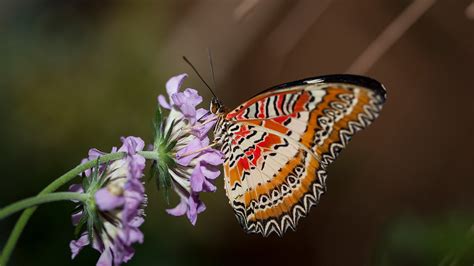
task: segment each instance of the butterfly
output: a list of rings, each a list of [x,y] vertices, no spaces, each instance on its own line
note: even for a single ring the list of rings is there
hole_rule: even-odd
[[[224,155],[225,190],[230,203],[240,224],[247,233],[255,233],[267,236],[273,233],[281,236],[289,229],[295,230],[300,219],[307,216],[312,206],[316,205],[326,189],[327,167],[345,147],[356,132],[365,128],[377,117],[386,99],[386,91],[382,84],[370,78],[356,75],[329,75],[300,80],[272,87],[251,98],[229,112],[215,96],[211,102],[211,112],[219,117],[214,130],[214,142],[219,144]]]

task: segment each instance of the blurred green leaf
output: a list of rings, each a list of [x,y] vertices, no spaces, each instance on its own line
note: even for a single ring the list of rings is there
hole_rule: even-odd
[[[390,224],[387,228],[381,245],[379,248],[377,265],[385,266],[406,265],[441,265],[439,266],[471,265],[474,261],[474,241],[472,227],[474,223],[474,215],[451,214],[442,217],[422,218],[411,216],[405,216]]]

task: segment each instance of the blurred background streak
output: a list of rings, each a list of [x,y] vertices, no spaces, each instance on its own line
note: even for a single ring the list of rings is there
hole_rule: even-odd
[[[0,167],[1,171],[0,206],[35,194],[57,177],[78,163],[92,146],[107,151],[124,135],[137,135],[149,140],[152,136],[151,121],[158,93],[164,93],[164,82],[172,75],[184,72],[191,73],[185,85],[198,89],[208,103],[210,94],[180,58],[185,54],[210,79],[206,48],[212,48],[217,82],[217,93],[227,106],[233,107],[262,90],[273,85],[307,77],[347,71],[371,76],[384,83],[388,91],[388,100],[380,117],[369,129],[358,134],[329,170],[328,190],[319,205],[301,222],[296,232],[290,232],[282,238],[247,235],[241,230],[225,197],[222,179],[218,183],[220,190],[203,198],[208,206],[194,227],[184,218],[171,217],[164,212],[166,205],[152,183],[148,184],[149,198],[144,244],[137,246],[137,254],[128,265],[289,265],[295,263],[306,265],[472,265],[474,261],[474,165],[473,161],[474,107],[473,101],[474,49],[474,6],[471,0],[410,0],[388,1],[364,0],[288,0],[126,1],[91,1],[69,0],[27,1],[1,0],[0,5]],[[99,255],[89,247],[71,262],[68,244],[73,237],[73,228],[70,223],[71,203],[56,203],[40,208],[27,227],[13,255],[10,265],[94,265]],[[0,248],[4,245],[16,217],[0,222]]]

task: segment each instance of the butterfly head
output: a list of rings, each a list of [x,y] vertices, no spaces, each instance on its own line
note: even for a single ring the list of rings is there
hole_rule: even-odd
[[[221,101],[218,98],[214,97],[213,97],[211,101],[210,107],[210,111],[214,114],[218,116],[221,116],[225,114],[225,108]]]

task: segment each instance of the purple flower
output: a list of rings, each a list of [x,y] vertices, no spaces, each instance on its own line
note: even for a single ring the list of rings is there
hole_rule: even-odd
[[[171,185],[176,193],[180,196],[181,201],[175,208],[166,210],[170,214],[176,216],[186,215],[192,224],[196,223],[197,215],[205,210],[205,206],[198,196],[202,192],[214,192],[216,188],[213,182],[221,174],[217,166],[223,163],[223,156],[221,152],[212,148],[213,144],[209,143],[208,133],[218,120],[216,116],[202,108],[196,108],[202,101],[202,97],[198,95],[197,91],[189,88],[180,93],[179,88],[187,75],[181,74],[170,79],[166,85],[169,101],[162,95],[158,96],[158,103],[164,108],[171,111],[165,121],[160,121],[165,131],[155,137],[154,151],[169,150],[168,156],[175,162],[174,167],[162,164],[159,170],[159,178],[171,177]],[[167,168],[166,173],[160,172],[162,168]],[[169,147],[170,143],[175,146]]]
[[[215,115],[202,108],[201,108],[196,111],[196,117],[197,119],[195,123],[192,127],[191,130],[193,135],[194,135],[200,139],[205,138],[208,133],[213,126],[214,126],[216,122]]]
[[[197,215],[202,212],[206,209],[206,207],[203,202],[199,198],[199,194],[193,193],[190,195],[180,194],[181,201],[175,208],[171,209],[167,209],[167,213],[174,216],[181,216],[185,214],[187,215],[187,217],[194,226],[197,220]]]
[[[207,130],[201,135],[205,135],[214,124],[216,120],[213,114],[208,114],[209,112],[202,108],[196,109],[196,106],[202,102],[202,98],[195,89],[188,88],[181,92],[180,93],[179,88],[188,74],[182,74],[172,77],[166,84],[166,89],[168,93],[169,103],[164,95],[158,95],[158,102],[160,106],[171,111],[170,117],[173,119],[178,118],[184,118],[193,127],[196,123],[196,122],[207,116],[209,117],[208,121],[213,121],[214,123],[208,123],[206,126]],[[200,123],[195,130],[202,130],[202,126]]]
[[[168,80],[166,84],[166,89],[169,96],[170,103],[167,102],[165,97],[163,95],[159,95],[158,97],[158,101],[161,106],[166,109],[170,110],[173,103],[171,96],[172,95],[178,92],[178,90],[184,80],[187,76],[187,74],[182,74],[173,77]]]
[[[131,259],[134,254],[133,243],[143,243],[143,235],[139,228],[144,221],[144,208],[146,204],[146,195],[141,179],[145,165],[145,159],[136,152],[144,149],[144,141],[137,137],[121,138],[123,145],[117,150],[125,152],[126,156],[107,165],[102,165],[85,174],[88,181],[86,187],[77,184],[72,186],[71,190],[79,191],[83,190],[93,196],[95,204],[85,204],[81,210],[73,215],[73,224],[80,225],[82,220],[88,223],[92,222],[88,227],[93,229],[82,233],[78,240],[71,241],[70,246],[73,258],[75,258],[82,248],[90,244],[90,238],[93,242],[92,247],[102,253],[96,265],[118,265]],[[88,161],[94,159],[103,154],[103,153],[95,149],[90,149]]]
[[[223,163],[222,155],[220,152],[213,149],[208,149],[210,150],[203,151],[200,156],[196,159],[197,163],[192,173],[191,178],[191,185],[192,191],[197,192],[209,192],[217,190],[212,181],[214,180],[221,174],[217,166]]]
[[[209,139],[205,138],[202,140],[194,138],[183,148],[176,153],[177,163],[182,166],[189,166],[194,165],[190,178],[192,192],[209,192],[217,190],[212,181],[221,174],[217,166],[223,163],[222,155],[221,152],[209,147]]]

